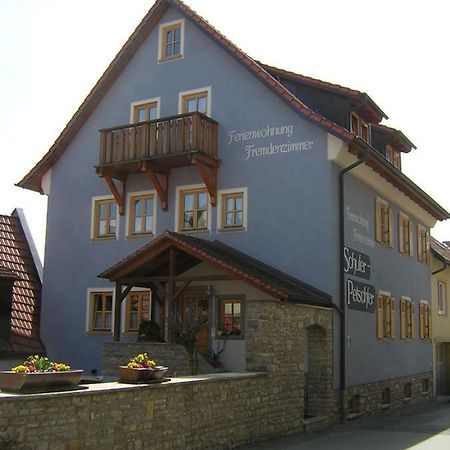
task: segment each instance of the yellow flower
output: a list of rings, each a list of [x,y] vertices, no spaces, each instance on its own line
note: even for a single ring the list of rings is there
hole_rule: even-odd
[[[16,373],[29,373],[29,370],[27,366],[22,365],[18,365],[18,366],[12,368],[12,371]]]

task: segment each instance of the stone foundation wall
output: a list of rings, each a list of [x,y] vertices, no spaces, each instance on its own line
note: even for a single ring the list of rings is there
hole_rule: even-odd
[[[273,376],[282,386],[289,385],[294,387],[293,394],[298,405],[304,410],[304,406],[309,404],[311,415],[325,415],[337,418],[339,413],[337,397],[333,389],[333,321],[332,310],[284,302],[262,302],[252,301],[246,303],[246,328],[245,332],[246,348],[246,363],[248,371],[266,371]],[[305,367],[309,370],[311,376],[305,377]],[[305,402],[305,386],[308,392],[308,402]]]
[[[151,448],[156,450],[189,449],[228,449],[280,435],[284,435],[302,430],[301,408],[296,404],[295,385],[290,389],[284,389],[267,374],[244,374],[230,373],[181,378],[157,385],[122,385],[118,383],[108,383],[92,385],[85,391],[62,392],[45,394],[19,395],[0,393],[0,442],[0,447],[19,450],[44,449],[77,449],[114,450]]]
[[[166,343],[144,342],[134,342],[130,343],[122,342],[104,342],[102,350],[102,375],[114,376],[118,375],[118,367],[125,364],[129,359],[137,354],[147,352],[149,356],[155,359],[159,365],[163,365],[169,367],[168,376],[178,376],[190,374],[187,352],[183,346],[175,344]]]
[[[431,371],[424,373],[367,384],[354,386],[347,389],[347,399],[353,395],[359,395],[358,412],[356,415],[369,415],[378,413],[387,410],[399,408],[407,405],[433,399],[433,375]],[[382,402],[382,393],[385,388],[390,388],[390,400],[388,404]],[[411,383],[411,398],[405,398],[404,388],[406,383]],[[423,392],[423,380],[428,379],[428,390]]]

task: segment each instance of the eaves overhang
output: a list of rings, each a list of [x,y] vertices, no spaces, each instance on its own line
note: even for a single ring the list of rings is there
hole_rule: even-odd
[[[368,149],[369,155],[365,164],[388,181],[436,219],[442,221],[450,218],[450,213],[438,203],[409,178],[392,164],[373,147],[360,137],[356,137],[353,142],[349,147],[350,153],[358,153],[359,150]]]

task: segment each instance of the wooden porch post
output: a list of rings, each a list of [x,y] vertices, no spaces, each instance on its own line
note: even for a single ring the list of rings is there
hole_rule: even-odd
[[[114,312],[114,319],[113,342],[120,342],[120,333],[121,315],[121,311],[122,289],[122,285],[116,281],[115,293]]]
[[[169,280],[166,284],[166,289],[164,302],[165,322],[165,340],[169,341],[171,334],[172,334],[169,329],[170,319],[174,309],[172,304],[175,285],[174,277],[176,273],[176,257],[175,248],[171,247],[169,250]]]

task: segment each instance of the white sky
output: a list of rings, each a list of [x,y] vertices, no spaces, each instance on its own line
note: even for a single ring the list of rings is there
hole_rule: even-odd
[[[445,208],[450,211],[448,138],[444,132],[448,126],[448,117],[450,68],[448,59],[450,39],[449,14],[444,0],[408,1],[379,0],[371,3],[352,0],[244,0],[186,0],[186,3],[251,56],[269,64],[367,92],[389,117],[388,125],[401,129],[419,148],[403,158],[403,171]],[[0,73],[0,149],[1,153],[0,200],[0,214],[10,214],[15,207],[23,207],[41,257],[44,253],[46,210],[46,197],[14,186],[45,154],[90,90],[150,7],[153,0],[79,0],[75,2],[60,0],[0,0],[0,47],[2,58]],[[450,240],[450,222],[436,224],[433,234],[440,240]]]

